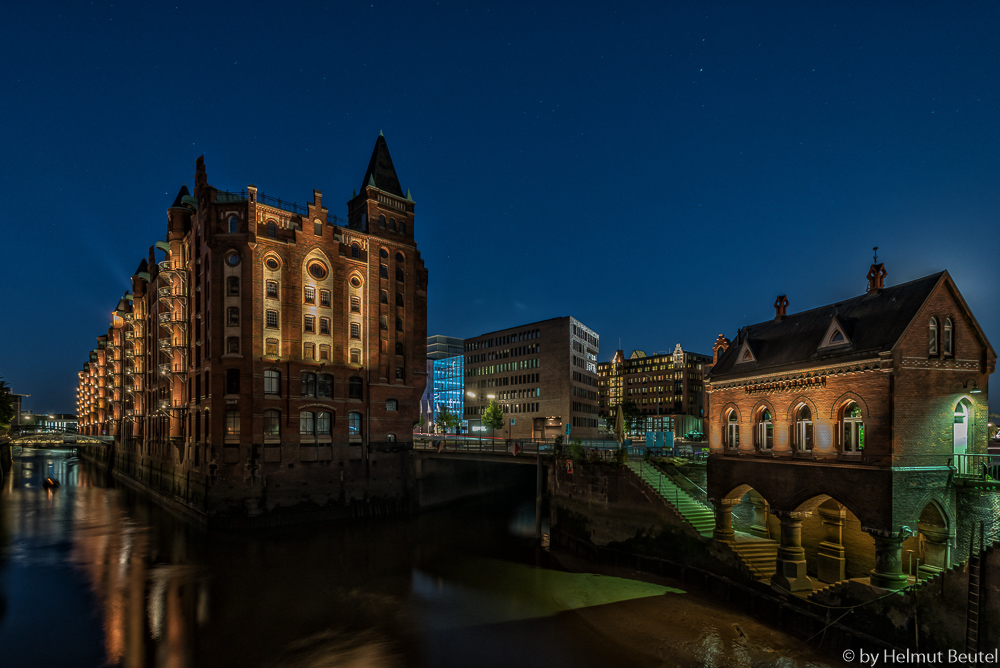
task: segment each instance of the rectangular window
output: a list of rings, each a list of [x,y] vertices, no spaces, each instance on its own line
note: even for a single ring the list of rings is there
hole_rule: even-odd
[[[380,293],[380,303],[386,304],[390,303],[388,301],[388,295],[386,290],[381,290]]]
[[[278,339],[268,338],[270,339],[266,339],[265,346],[265,354],[269,356],[278,356]]]
[[[278,310],[266,310],[266,326],[270,328],[278,328]]]
[[[311,315],[305,315],[304,318],[304,331],[309,332],[315,331],[315,317]]]
[[[317,236],[322,236],[323,228],[323,226],[321,222],[314,222],[314,235]]]
[[[353,339],[360,339],[360,324],[353,321],[350,325],[350,337]]]
[[[361,413],[357,412],[349,412],[349,435],[354,436],[360,436],[362,432]]]
[[[277,281],[269,280],[266,283],[266,296],[269,298],[278,298],[278,285]]]
[[[304,299],[305,303],[311,304],[315,303],[315,288],[311,286],[306,286],[304,289]]]
[[[227,279],[227,295],[239,295],[239,277],[233,276],[229,276]]]
[[[314,414],[308,411],[300,412],[300,434],[305,434],[309,435],[313,434],[314,428]]]
[[[319,374],[317,377],[317,397],[324,398],[333,398],[333,376],[329,374]]]
[[[387,265],[381,263],[380,268],[380,278],[388,278],[388,269]]]
[[[303,346],[303,358],[306,360],[315,360],[315,348],[314,344],[310,343],[304,343]]]
[[[361,353],[360,349],[355,348],[350,350],[350,363],[355,364],[361,364]]]
[[[239,353],[239,337],[227,337],[227,353]]]
[[[395,378],[399,380],[403,380],[404,378],[404,372],[403,367],[396,367],[395,370]]]
[[[387,321],[387,316],[381,314],[380,319],[380,329],[384,330],[388,330]]]
[[[276,395],[279,394],[280,386],[280,372],[273,369],[267,369],[264,373],[264,394]]]
[[[280,412],[276,410],[271,409],[264,411],[264,436],[276,436],[280,434]]]
[[[321,334],[329,334],[330,330],[330,320],[327,318],[320,318],[320,330],[319,330]]]
[[[240,435],[240,414],[238,410],[228,410],[225,414],[226,435]]]
[[[400,281],[400,282],[404,281],[404,272],[402,268],[397,267],[395,271],[395,273],[396,281]]]
[[[402,318],[397,317],[395,321],[396,330],[399,331],[403,331],[403,322]]]
[[[330,412],[324,412],[326,411],[317,413],[316,418],[316,433],[320,435],[330,435],[331,433],[332,416]]]
[[[320,290],[320,306],[329,307],[330,305],[330,292],[327,290]]]
[[[330,359],[330,345],[320,345],[320,359],[325,361]]]
[[[360,296],[350,296],[350,308],[351,312],[360,312]]]
[[[227,325],[239,325],[239,307],[229,307],[227,310]]]

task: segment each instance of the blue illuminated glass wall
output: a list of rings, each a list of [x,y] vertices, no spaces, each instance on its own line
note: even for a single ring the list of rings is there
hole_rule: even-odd
[[[435,360],[433,361],[433,386],[432,395],[434,420],[436,420],[440,409],[445,406],[450,413],[462,417],[464,412],[464,355]],[[467,422],[463,420],[463,431],[466,431]]]

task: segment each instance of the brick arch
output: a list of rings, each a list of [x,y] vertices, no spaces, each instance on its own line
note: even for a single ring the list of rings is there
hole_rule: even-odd
[[[317,248],[313,248],[302,258],[299,270],[304,273],[307,272],[308,263],[312,260],[322,260],[327,264],[328,270],[328,277],[333,275],[335,264],[328,254],[323,249]]]
[[[909,525],[916,535],[919,518],[927,506],[931,505],[935,506],[937,510],[946,523],[946,528],[953,537],[956,533],[957,520],[954,512],[950,509],[946,499],[936,492],[932,490],[927,492],[914,503],[907,513],[912,516],[912,521]]]
[[[722,426],[726,426],[728,422],[727,415],[730,410],[734,410],[738,417],[738,422],[742,423],[743,419],[738,406],[735,402],[727,402],[721,409],[720,413]]]
[[[792,400],[786,412],[786,421],[790,423],[794,422],[795,418],[794,412],[800,404],[808,404],[813,415],[818,417],[820,414],[813,400],[804,395],[800,395]]]
[[[790,505],[793,512],[808,502],[819,497],[824,497],[824,500],[832,500],[850,512],[864,525],[869,517],[865,510],[866,507],[848,494],[832,494],[826,491],[806,490],[802,490],[790,497]]]
[[[767,408],[771,413],[773,422],[776,415],[776,411],[772,403],[766,399],[761,399],[756,403],[755,403],[749,414],[751,421],[753,421],[758,413],[763,408]]]
[[[830,419],[836,420],[839,409],[849,400],[855,401],[862,410],[862,417],[866,419],[870,417],[869,409],[864,399],[859,395],[852,391],[847,391],[835,399],[832,404],[830,414]]]
[[[761,490],[746,483],[742,483],[734,487],[720,498],[727,499],[741,500],[748,492],[755,492],[762,498],[769,503],[770,502],[767,496],[761,492]]]

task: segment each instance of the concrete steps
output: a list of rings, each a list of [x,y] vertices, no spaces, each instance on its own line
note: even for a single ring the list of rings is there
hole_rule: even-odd
[[[693,526],[702,536],[711,537],[715,527],[715,519],[713,510],[690,496],[687,492],[683,490],[668,477],[651,465],[643,463],[629,461],[628,466],[639,479],[662,498],[680,514],[682,518]]]
[[[732,544],[732,548],[745,564],[753,577],[759,581],[769,581],[776,571],[776,560],[778,549],[778,542],[770,539],[756,539],[738,540]]]

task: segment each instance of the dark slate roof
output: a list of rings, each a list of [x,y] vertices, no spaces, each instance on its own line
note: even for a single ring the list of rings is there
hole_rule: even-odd
[[[182,186],[170,208],[177,208],[183,206],[183,198],[186,196],[191,196],[186,184]]]
[[[946,271],[887,288],[873,294],[866,294],[841,302],[744,327],[711,371],[710,376],[713,380],[782,371],[867,358],[893,348]],[[851,345],[820,348],[834,316],[841,326]],[[737,359],[746,340],[756,360],[737,364]]]
[[[147,261],[144,257],[140,262],[136,270],[133,275],[137,275],[144,272],[148,272],[148,266]]]
[[[400,197],[405,198],[391,159],[384,136],[380,133],[377,139],[368,167],[361,185],[361,192],[364,192],[365,188],[371,185],[383,191]]]

